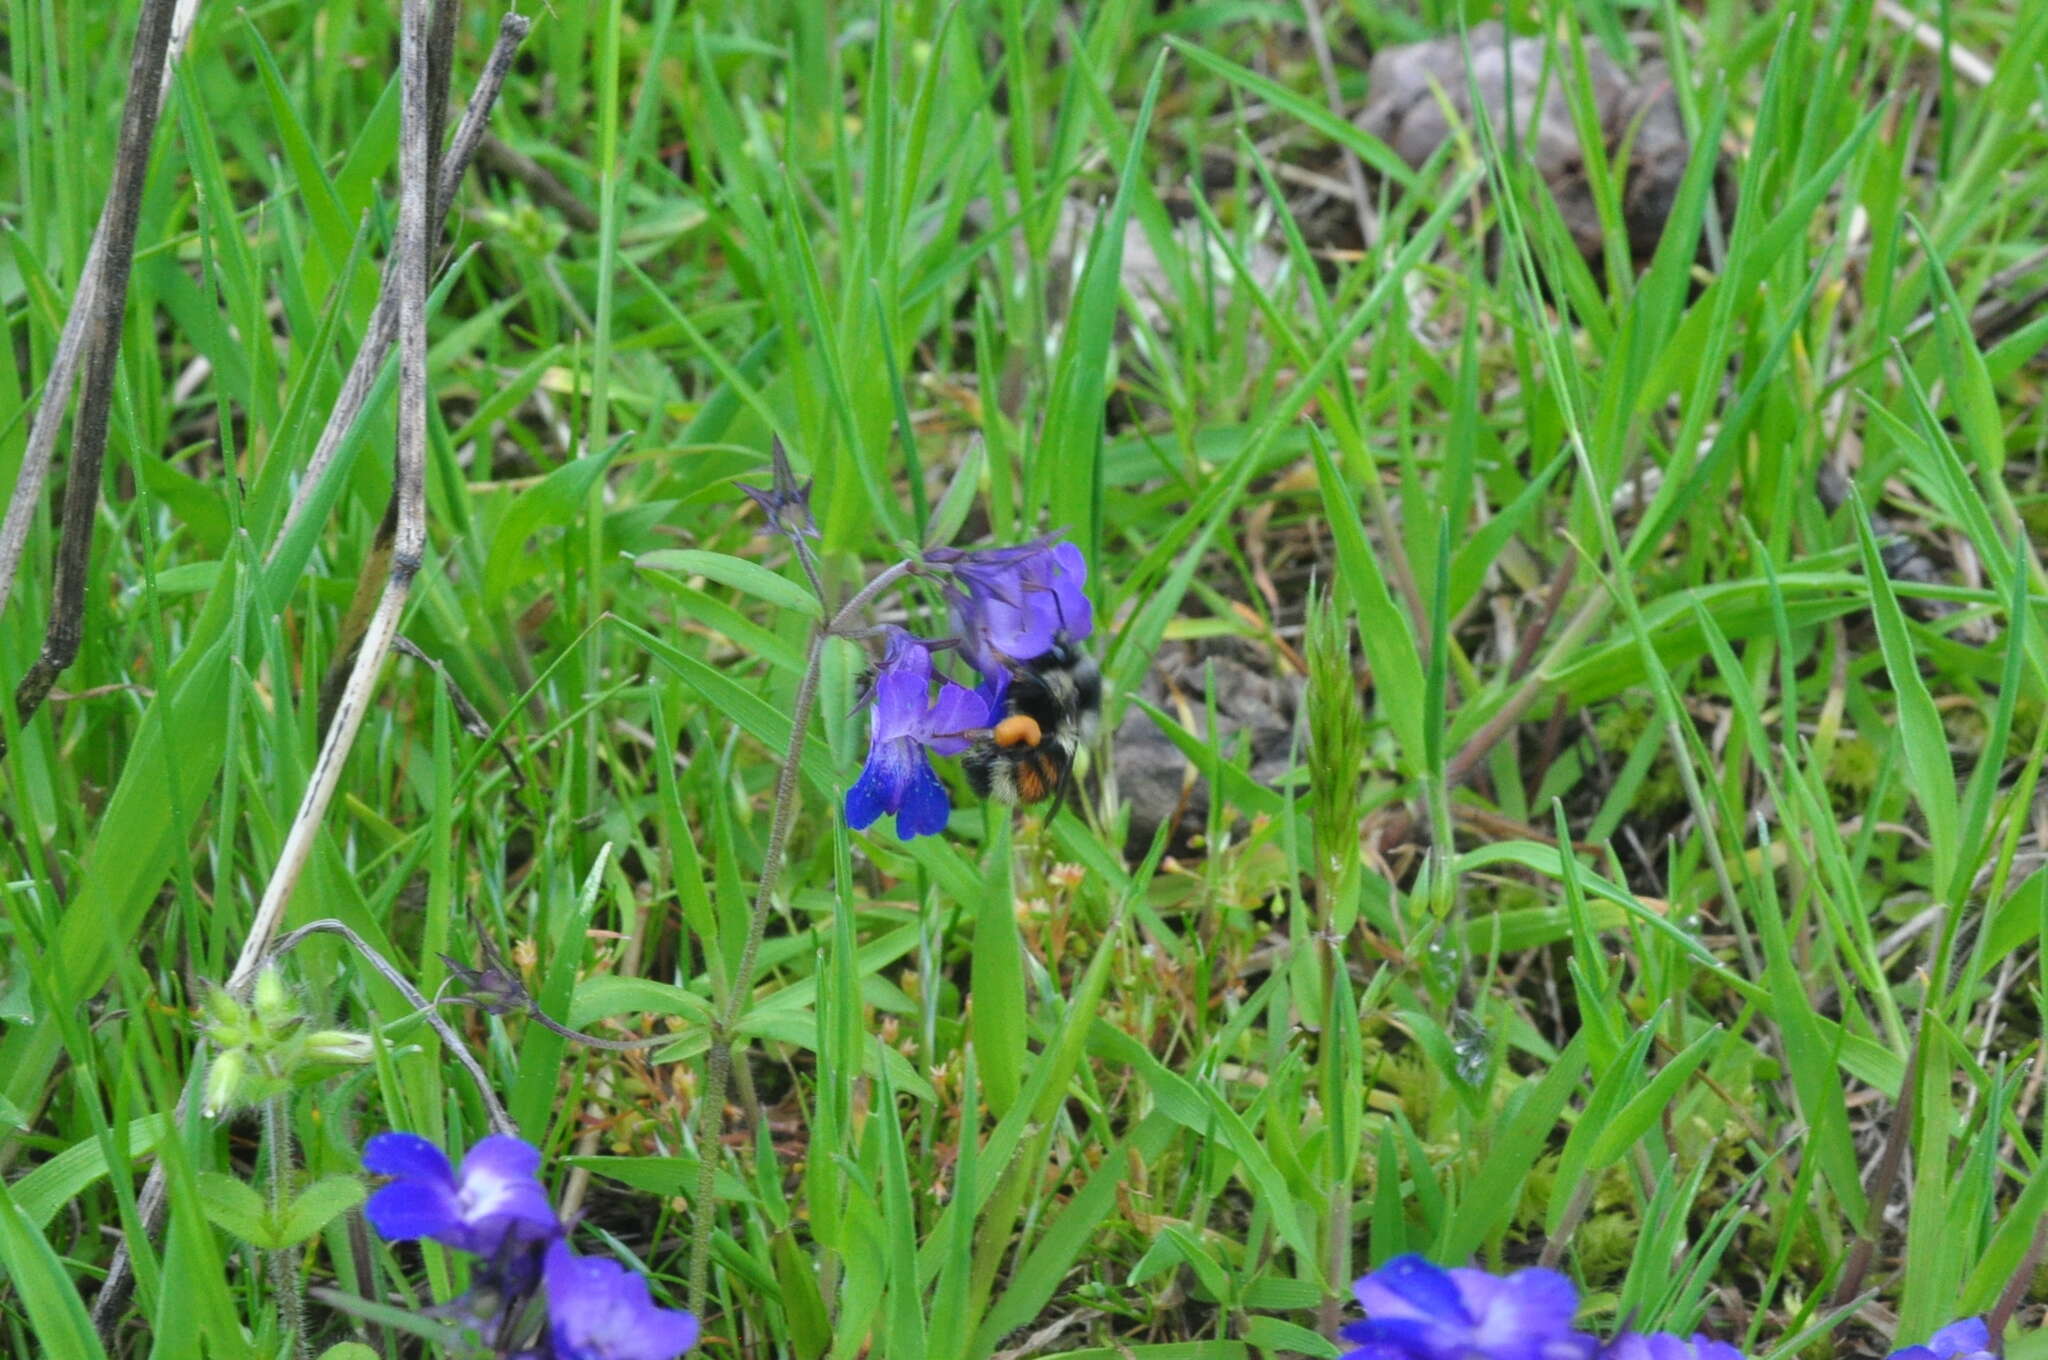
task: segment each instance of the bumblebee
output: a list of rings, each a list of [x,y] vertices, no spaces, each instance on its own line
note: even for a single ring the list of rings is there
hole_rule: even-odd
[[[975,795],[1004,804],[1031,803],[1054,799],[1048,822],[1057,812],[1072,778],[1076,753],[1094,737],[1099,718],[1102,682],[1098,664],[1064,631],[1045,654],[1016,664],[1003,703],[1003,714],[987,732],[977,736],[962,757],[962,766]]]

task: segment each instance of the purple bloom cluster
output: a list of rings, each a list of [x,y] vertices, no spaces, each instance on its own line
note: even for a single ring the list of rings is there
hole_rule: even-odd
[[[895,815],[898,836],[907,839],[944,830],[951,802],[930,763],[930,755],[957,755],[999,716],[1013,669],[1048,653],[1061,636],[1078,643],[1093,632],[1093,612],[1085,591],[1086,565],[1077,547],[1062,540],[1045,539],[1021,546],[982,550],[936,549],[925,554],[924,566],[943,577],[955,631],[945,639],[923,640],[891,627],[871,684],[871,746],[861,774],[845,797],[848,826],[862,830],[886,813]],[[972,690],[935,672],[933,651],[956,648],[976,672],[979,681]]]
[[[1354,1288],[1366,1318],[1343,1327],[1339,1337],[1356,1345],[1342,1360],[1744,1360],[1738,1347],[1708,1337],[1626,1331],[1605,1345],[1573,1326],[1578,1306],[1577,1290],[1568,1278],[1551,1270],[1531,1267],[1502,1277],[1474,1268],[1442,1268],[1417,1255],[1404,1255],[1356,1281]],[[1886,1360],[1993,1360],[1986,1325],[1973,1317],[1945,1327],[1925,1344],[1895,1351]]]
[[[363,1155],[365,1170],[394,1178],[370,1197],[363,1212],[386,1240],[431,1240],[481,1258],[472,1297],[492,1301],[492,1318],[469,1317],[480,1326],[519,1329],[527,1300],[538,1287],[547,1303],[549,1325],[540,1346],[515,1352],[523,1360],[672,1360],[695,1345],[700,1327],[692,1314],[655,1306],[645,1279],[610,1260],[574,1256],[538,1175],[539,1150],[515,1136],[493,1135],[476,1142],[456,1169],[437,1145],[411,1133],[391,1132],[370,1138]]]

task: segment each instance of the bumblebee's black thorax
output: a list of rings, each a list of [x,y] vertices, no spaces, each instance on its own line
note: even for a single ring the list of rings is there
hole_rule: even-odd
[[[991,734],[976,741],[962,758],[970,786],[979,795],[1008,805],[1057,798],[1071,776],[1076,751],[1092,739],[1100,708],[1102,677],[1093,659],[1063,638],[1047,654],[1016,665]],[[1023,739],[1002,729],[1008,719],[1029,719]]]

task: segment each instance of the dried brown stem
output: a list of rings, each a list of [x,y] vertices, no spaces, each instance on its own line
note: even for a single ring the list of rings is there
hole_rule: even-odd
[[[1831,1306],[1844,1307],[1860,1293],[1883,1231],[1885,1211],[1909,1146],[1924,1044],[1924,1021],[1916,1030],[1883,1147],[1866,1187],[1868,1206],[1866,1222],[1852,1249],[1831,1301]]]
[[[85,591],[124,313],[143,192],[157,123],[176,0],[145,0],[138,23],[114,167],[97,239],[101,242],[91,295],[73,309],[85,313],[76,347],[81,378],[53,577],[53,598],[41,652],[15,689],[17,720],[26,724],[76,655],[81,637]],[[68,373],[62,385],[50,385],[31,432],[47,439],[42,458],[26,457],[0,542],[0,609],[11,588],[69,389]]]
[[[509,145],[493,134],[485,138],[479,149],[479,155],[484,165],[524,185],[540,202],[557,210],[573,229],[588,233],[597,231],[601,223],[599,213],[579,197],[539,161]]]
[[[1305,23],[1330,112],[1340,118],[1346,116],[1337,71],[1318,0],[1301,0]],[[1362,247],[1369,250],[1378,242],[1379,230],[1362,161],[1354,150],[1344,147],[1341,158],[1360,233]]]
[[[387,269],[380,295],[361,344],[305,470],[275,542],[281,544],[304,513],[364,407],[396,339],[398,328],[398,303],[394,273]],[[498,38],[445,154],[439,158],[430,214],[436,223],[446,217],[467,168],[475,154],[518,47],[532,23],[525,15],[507,14],[501,22]]]
[[[70,396],[82,352],[88,318],[96,311],[112,209],[110,198],[95,229],[65,323],[44,382],[42,398],[31,426],[17,477],[0,530],[0,614],[5,611],[15,581]],[[170,68],[180,58],[196,17],[199,0],[176,0],[168,39],[160,65],[164,74],[158,85],[156,106],[160,116]]]

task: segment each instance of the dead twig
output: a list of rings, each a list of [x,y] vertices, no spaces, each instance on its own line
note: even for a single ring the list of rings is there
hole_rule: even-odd
[[[396,277],[400,371],[394,499],[388,579],[315,762],[312,775],[228,983],[230,991],[239,991],[252,981],[274,935],[338,783],[342,765],[365,716],[378,669],[389,654],[403,608],[425,549],[424,456],[427,435],[426,314],[429,238],[429,29],[426,0],[405,0],[400,47],[402,107],[398,170],[400,193],[394,256],[387,278]]]
[[[1301,0],[1305,24],[1331,114],[1344,117],[1344,103],[1334,59],[1329,43],[1318,0]],[[1347,146],[1342,148],[1341,159],[1347,185],[1357,219],[1363,248],[1371,250],[1378,242],[1379,228],[1362,162],[1354,150]]]
[[[494,135],[486,135],[479,149],[479,154],[485,166],[522,184],[543,204],[555,208],[573,229],[587,233],[596,232],[601,224],[599,214],[579,197],[539,161],[509,145]]]
[[[398,302],[394,274],[387,270],[377,303],[363,338],[271,550],[273,557],[316,494],[369,397],[398,333]],[[510,14],[501,21],[499,35],[446,152],[439,158],[430,210],[432,220],[439,223],[450,210],[463,177],[485,133],[489,117],[531,21],[523,15]]]
[[[25,724],[39,708],[61,672],[75,659],[81,636],[86,577],[97,510],[113,387],[142,196],[161,105],[160,97],[177,0],[146,0],[139,17],[113,172],[97,236],[101,246],[90,291],[82,283],[72,316],[80,320],[76,345],[81,378],[53,577],[52,603],[41,651],[15,689],[17,720]],[[71,382],[67,371],[62,382],[49,385],[31,430],[31,442],[0,537],[0,609],[4,609],[29,531]]]
[[[109,199],[95,230],[43,388],[43,394],[31,427],[4,520],[0,522],[0,615],[5,612],[19,568],[83,350],[88,319],[97,311],[114,207],[111,185]],[[159,72],[154,107],[160,117],[171,66],[179,59],[195,21],[199,0],[176,0],[167,39],[158,61]],[[138,55],[143,35],[138,29]]]

